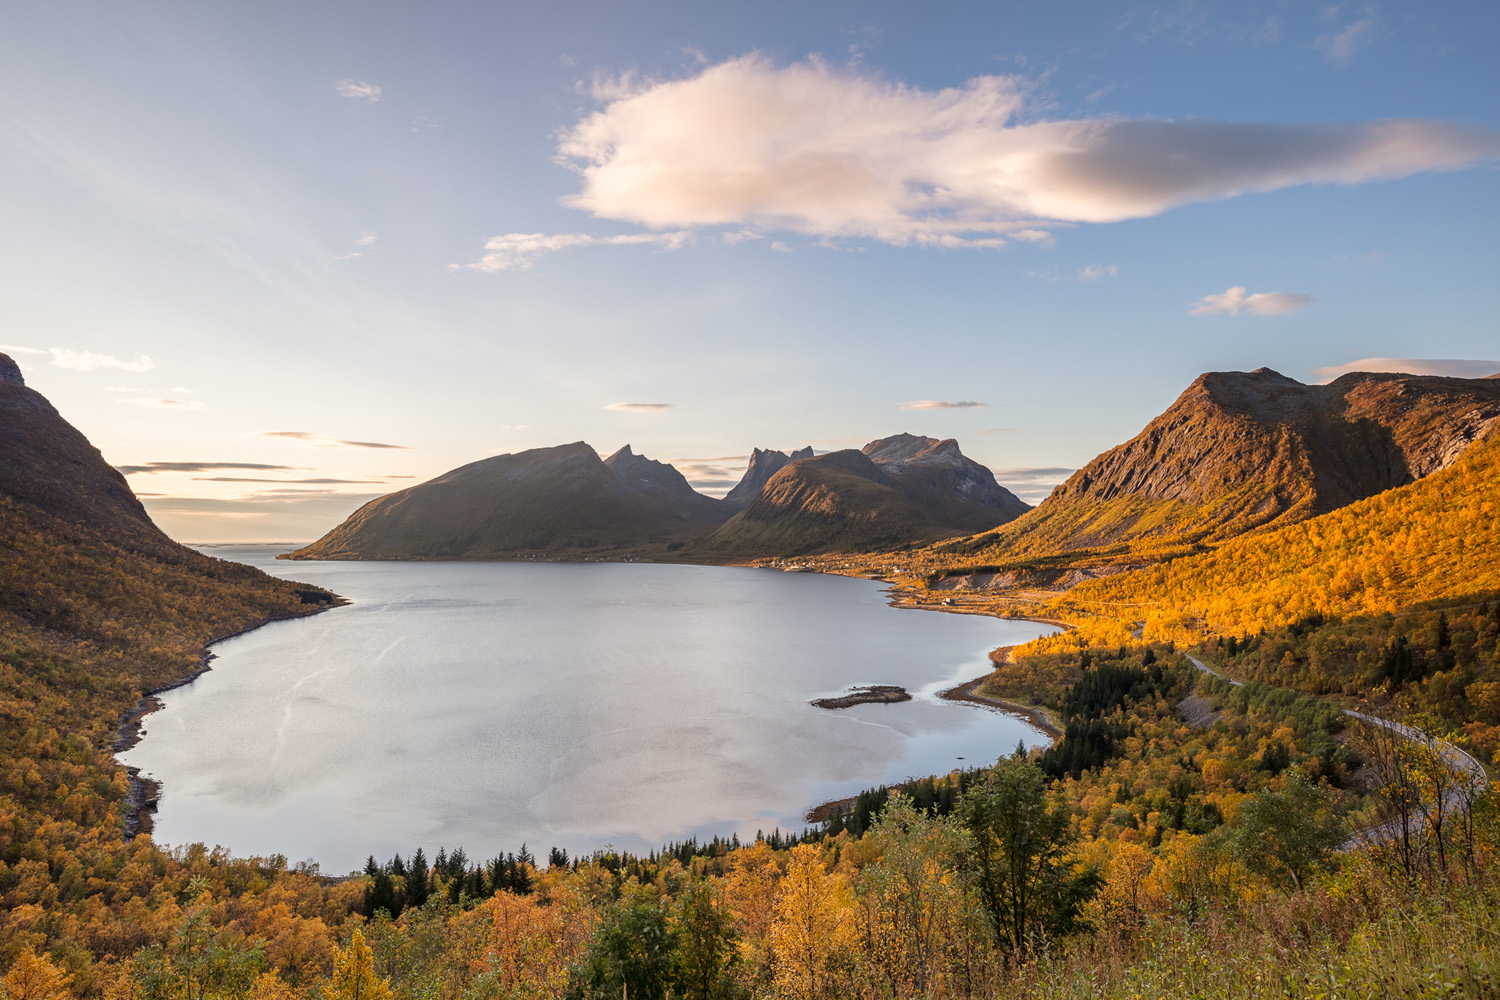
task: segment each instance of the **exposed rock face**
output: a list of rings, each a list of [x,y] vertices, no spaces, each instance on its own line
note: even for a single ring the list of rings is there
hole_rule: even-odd
[[[738,509],[753,501],[773,476],[789,463],[815,457],[811,445],[788,453],[771,450],[753,449],[746,471],[741,480],[723,499],[732,507]]]
[[[52,517],[86,525],[103,536],[120,544],[176,546],[158,530],[119,472],[112,467],[78,430],[65,421],[45,397],[26,386],[18,365],[8,356],[0,353],[0,493]]]
[[[953,546],[976,552],[987,548],[995,558],[1023,557],[1147,541],[1162,546],[1212,544],[1245,532],[1298,521],[1424,477],[1453,463],[1471,444],[1500,427],[1500,384],[1493,380],[1353,372],[1327,385],[1306,385],[1264,368],[1248,373],[1207,373],[1196,380],[1173,405],[1131,440],[1100,455],[1059,487],[1032,514],[994,533]]]
[[[860,551],[896,547],[979,530],[1003,523],[1030,509],[996,483],[988,470],[963,456],[955,442],[900,435],[872,442],[861,451],[845,450],[786,462],[742,511],[701,543],[701,549],[742,555],[797,555],[829,551]]]
[[[376,559],[502,559],[531,554],[604,554],[681,542],[701,534],[717,523],[700,511],[717,508],[716,501],[695,494],[708,508],[681,493],[691,489],[673,467],[635,455],[627,446],[605,463],[587,443],[576,443],[489,458],[455,469],[430,481],[370,502],[317,542],[291,554],[290,558]]]
[[[991,526],[1011,521],[1030,510],[1029,506],[999,485],[989,469],[963,455],[954,439],[939,440],[905,433],[867,443],[863,451],[895,484],[939,520],[957,525],[981,524]]]

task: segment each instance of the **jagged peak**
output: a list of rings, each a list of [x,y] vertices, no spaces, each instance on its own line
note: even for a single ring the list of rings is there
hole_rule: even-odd
[[[25,386],[24,378],[18,365],[10,356],[0,352],[0,384],[8,384],[20,386]]]
[[[790,461],[797,461],[815,457],[814,450],[810,444],[801,449],[790,452],[788,457]]]

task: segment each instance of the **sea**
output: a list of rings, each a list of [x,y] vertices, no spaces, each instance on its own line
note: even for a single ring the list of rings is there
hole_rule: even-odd
[[[361,867],[366,858],[461,847],[476,860],[526,847],[543,858],[555,846],[575,856],[606,848],[644,853],[670,842],[803,830],[808,808],[881,784],[983,765],[1017,748],[1047,743],[1047,736],[1021,717],[937,695],[988,670],[989,651],[1055,631],[1040,623],[891,607],[884,584],[839,576],[758,569],[632,563],[290,562],[274,558],[289,546],[221,545],[201,550],[333,591],[352,603],[310,617],[273,623],[214,645],[211,669],[192,683],[159,695],[164,707],[145,718],[143,739],[120,757],[162,786],[153,834],[164,845],[222,846],[238,856],[283,855],[338,875]],[[809,702],[865,684],[901,684],[913,700],[827,711]]]

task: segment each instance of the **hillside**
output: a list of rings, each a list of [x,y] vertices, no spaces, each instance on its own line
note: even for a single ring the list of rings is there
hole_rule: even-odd
[[[1249,373],[1207,373],[1196,380],[1173,405],[1131,440],[1100,455],[1062,484],[1036,510],[996,531],[935,547],[930,554],[935,563],[958,567],[981,565],[1001,570],[1029,570],[1043,582],[1064,577],[1065,567],[1131,566],[1211,547],[1248,532],[1270,530],[1322,514],[1445,469],[1500,421],[1500,381],[1354,372],[1326,385],[1304,385],[1266,368]]]
[[[177,919],[172,887],[187,883],[181,865],[157,851],[146,838],[124,840],[132,783],[111,754],[124,716],[137,706],[143,692],[179,682],[200,668],[205,644],[272,619],[308,613],[330,600],[330,595],[180,546],[157,530],[116,471],[41,395],[26,387],[12,359],[0,354],[0,719],[0,938],[10,950],[67,941],[61,952],[81,995],[98,981],[88,955],[132,950],[147,923]],[[153,877],[120,880],[133,864]]]
[[[723,499],[737,509],[746,505],[756,498],[769,480],[790,462],[813,457],[814,453],[810,446],[789,453],[772,450],[753,449],[745,472],[740,481]]]
[[[607,555],[649,548],[660,550],[704,533],[715,524],[718,502],[693,492],[675,468],[633,454],[627,446],[605,463],[590,445],[578,443],[493,457],[466,465],[417,486],[369,502],[318,541],[286,556],[293,559],[499,559],[528,556]]]
[[[771,477],[755,499],[720,528],[696,545],[693,551],[723,558],[746,558],[894,549],[990,527],[1021,515],[1028,507],[996,483],[990,471],[963,456],[956,443],[903,434],[869,443],[862,451],[844,450],[788,463]]]
[[[1451,465],[1415,483],[1383,493],[1297,524],[1233,540],[1206,554],[1175,560],[1154,568],[1080,584],[1049,607],[1049,612],[1084,621],[1144,622],[1146,635],[1164,639],[1249,633],[1309,618],[1345,619],[1386,614],[1428,604],[1486,600],[1500,592],[1500,538],[1495,519],[1500,510],[1500,434],[1493,433]]]

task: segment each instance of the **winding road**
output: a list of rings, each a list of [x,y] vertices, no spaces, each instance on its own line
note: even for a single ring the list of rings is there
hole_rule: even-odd
[[[1418,728],[1351,709],[1340,709],[1345,715],[1371,725],[1383,728],[1413,742],[1429,742],[1436,747],[1443,760],[1456,772],[1466,776],[1470,794],[1477,794],[1488,788],[1489,778],[1486,769],[1477,759],[1462,749],[1447,742],[1432,737]],[[1344,845],[1345,850],[1382,843],[1395,838],[1400,833],[1400,820],[1390,820],[1355,832]],[[1244,682],[1227,677],[1190,654],[1183,654],[1201,672],[1227,681],[1237,687],[1243,686]],[[1465,794],[1456,788],[1445,794],[1445,802],[1448,808],[1456,807]]]

